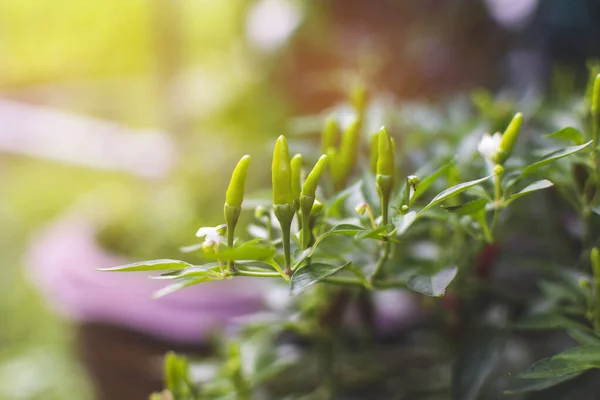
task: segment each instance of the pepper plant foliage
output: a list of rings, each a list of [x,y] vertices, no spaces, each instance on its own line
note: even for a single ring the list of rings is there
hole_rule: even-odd
[[[153,277],[169,283],[155,295],[159,297],[204,282],[250,277],[285,284],[291,297],[261,318],[250,319],[236,337],[228,338],[225,352],[211,378],[197,381],[190,375],[186,360],[171,353],[166,359],[166,393],[175,399],[258,398],[450,398],[464,400],[493,397],[498,391],[523,397],[538,392],[551,399],[546,389],[559,384],[562,398],[570,398],[567,382],[600,365],[600,254],[596,247],[595,214],[600,214],[598,152],[600,117],[600,75],[593,74],[587,96],[562,103],[541,103],[528,118],[515,110],[516,103],[505,103],[479,91],[472,96],[478,115],[465,117],[426,110],[426,119],[442,122],[413,126],[383,112],[390,124],[372,133],[368,127],[382,121],[369,114],[365,90],[358,88],[349,96],[355,119],[342,125],[335,114],[325,120],[321,134],[321,153],[295,154],[292,158],[287,138],[281,135],[275,142],[272,160],[272,202],[246,196],[245,181],[252,176],[249,155],[244,156],[234,169],[226,196],[223,225],[198,229],[200,243],[182,248],[206,262],[195,264],[169,259],[140,262],[108,269],[112,271],[165,271]],[[375,300],[381,293],[398,292],[413,293],[407,297],[418,312],[397,336],[382,333]],[[526,330],[568,333],[578,345],[568,342],[541,351],[522,348],[522,357],[510,357],[508,349],[527,343]],[[575,244],[564,250],[552,241],[567,228],[548,229],[559,214],[556,207],[583,228],[570,236]],[[239,240],[237,223],[241,212],[254,211],[255,221],[248,228],[251,240]],[[533,253],[555,252],[534,260],[514,243],[521,233]],[[563,115],[567,109],[575,127],[556,126],[554,115]],[[312,137],[295,135],[293,143],[312,141]],[[527,202],[521,198],[554,187]],[[483,128],[504,131],[481,136]],[[354,309],[354,318],[345,318]]]

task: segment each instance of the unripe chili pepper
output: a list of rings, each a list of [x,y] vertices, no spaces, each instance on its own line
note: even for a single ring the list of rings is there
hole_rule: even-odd
[[[302,154],[297,154],[290,160],[291,172],[291,186],[292,194],[295,206],[298,208],[301,189],[301,176],[302,158]]]
[[[325,154],[331,148],[337,148],[339,137],[339,126],[337,120],[334,116],[331,116],[326,119],[322,132],[322,150]]]
[[[361,120],[363,119],[366,110],[367,102],[367,91],[364,85],[358,83],[352,86],[349,97],[350,102],[353,107]]]
[[[394,181],[394,148],[391,137],[386,127],[382,127],[379,132],[378,137],[378,157],[377,166],[376,185],[379,193],[381,205],[382,224],[386,225],[388,220],[388,211],[389,201]]]
[[[303,248],[309,248],[312,236],[311,232],[312,228],[310,222],[311,211],[315,202],[315,197],[317,186],[323,175],[326,169],[328,161],[328,157],[326,155],[322,155],[317,162],[305,180],[300,197],[300,207],[302,215],[302,244]]]
[[[370,153],[369,166],[372,173],[375,174],[377,173],[378,148],[378,133],[377,133],[370,136],[370,143],[369,149],[370,147]]]
[[[272,167],[272,178],[273,200],[274,205],[273,210],[275,215],[279,222],[282,232],[283,247],[287,273],[291,275],[291,250],[290,245],[291,235],[290,231],[293,218],[296,211],[292,190],[291,175],[292,177],[288,145],[284,136],[280,136],[276,142],[273,154]]]
[[[523,121],[523,117],[522,113],[517,113],[513,118],[506,129],[502,135],[501,140],[499,146],[499,151],[497,155],[495,161],[499,164],[503,164],[506,160],[511,154],[519,134]]]
[[[272,178],[273,202],[275,205],[280,204],[293,204],[293,197],[291,185],[291,170],[289,150],[286,138],[282,135],[277,139],[273,153],[272,168]]]
[[[234,232],[241,212],[245,189],[245,185],[247,178],[248,170],[250,165],[251,159],[249,155],[245,155],[238,163],[233,171],[229,186],[226,193],[226,201],[224,207],[224,214],[227,227],[227,245],[232,249],[234,242]],[[229,259],[228,264],[229,271],[232,267],[232,263]]]
[[[594,80],[593,90],[592,95],[591,109],[591,113],[594,118],[597,118],[600,112],[600,74],[597,74]]]

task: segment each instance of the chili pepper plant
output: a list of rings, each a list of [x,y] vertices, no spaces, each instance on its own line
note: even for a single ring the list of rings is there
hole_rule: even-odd
[[[153,394],[153,399],[395,399],[594,398],[593,369],[600,368],[600,253],[597,247],[599,200],[598,140],[600,125],[600,75],[593,69],[587,92],[560,102],[540,101],[533,105],[475,92],[470,103],[457,100],[442,107],[396,107],[368,101],[366,91],[359,86],[350,92],[351,120],[335,112],[323,120],[320,135],[295,133],[276,139],[272,156],[272,198],[266,199],[246,194],[246,181],[253,177],[251,155],[244,155],[235,167],[225,196],[223,225],[198,229],[199,242],[181,249],[198,255],[198,264],[169,259],[140,262],[108,269],[112,271],[149,271],[166,284],[157,297],[207,282],[234,279],[273,281],[268,310],[240,321],[235,330],[218,334],[219,356],[196,361],[171,353],[165,357],[165,392]],[[241,214],[250,212],[255,218],[249,226],[237,226]],[[399,317],[388,310],[406,310]],[[573,126],[556,126],[566,120]]]

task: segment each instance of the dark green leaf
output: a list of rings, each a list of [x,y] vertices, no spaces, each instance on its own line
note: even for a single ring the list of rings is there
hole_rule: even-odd
[[[576,328],[584,330],[590,330],[587,327],[575,321],[560,314],[554,313],[540,313],[526,316],[522,318],[515,324],[514,328],[522,330],[546,330],[570,328]]]
[[[460,205],[454,206],[443,206],[441,207],[452,213],[460,215],[471,215],[477,213],[481,211],[486,207],[487,201],[483,199],[475,200]]]
[[[600,346],[600,337],[591,332],[575,328],[567,329],[569,336],[582,345],[587,345]]]
[[[417,214],[415,211],[411,211],[404,215],[402,215],[395,221],[396,227],[396,235],[399,236],[403,235],[413,223],[416,220]]]
[[[440,271],[431,276],[427,275],[416,275],[409,278],[407,282],[408,287],[413,290],[428,296],[439,297],[444,295],[446,289],[456,276],[457,270],[457,266],[451,266]]]
[[[187,263],[183,261],[168,259],[157,259],[159,260],[154,260],[134,263],[110,268],[98,269],[99,271],[120,272],[154,271],[169,270],[178,270],[188,268],[194,265]]]
[[[529,379],[555,378],[595,368],[600,368],[600,346],[583,345],[579,346],[545,359],[538,361],[526,370],[518,375],[520,378]]]
[[[584,138],[582,134],[576,129],[572,127],[567,127],[553,133],[543,136],[545,138],[549,138],[565,140],[572,141],[576,145],[580,145],[584,143]]]
[[[495,175],[489,175],[489,176],[468,182],[464,182],[447,189],[440,193],[432,199],[430,203],[425,206],[417,215],[417,217],[421,215],[428,210],[438,204],[454,196],[459,194],[464,191],[485,181],[493,177]]]
[[[306,266],[296,271],[293,275],[290,282],[290,294],[294,296],[306,290],[311,286],[336,273],[348,266],[350,262],[339,266],[322,263],[315,263]]]
[[[564,157],[568,156],[581,150],[590,145],[592,141],[586,143],[578,146],[572,146],[557,150],[550,153],[545,156],[540,160],[528,166],[523,170],[522,175],[523,176],[527,175],[548,164],[554,161]]]
[[[505,390],[503,394],[516,394],[529,392],[540,391],[552,387],[561,383],[572,379],[582,374],[583,371],[570,374],[555,378],[535,379],[523,381],[509,389]]]

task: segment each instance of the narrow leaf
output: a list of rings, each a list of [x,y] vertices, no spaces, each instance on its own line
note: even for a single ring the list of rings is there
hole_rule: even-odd
[[[569,336],[582,345],[587,345],[600,346],[600,338],[593,333],[588,331],[581,330],[576,328],[572,328],[567,330]]]
[[[410,198],[410,203],[411,205],[427,191],[435,182],[441,176],[447,172],[450,167],[454,164],[454,160],[446,163],[441,166],[428,176],[421,180],[421,182],[417,185],[416,189]],[[418,171],[416,176],[419,176]]]
[[[519,384],[511,388],[504,391],[504,394],[516,394],[529,392],[540,391],[552,387],[561,383],[572,379],[582,374],[584,372],[582,371],[574,373],[565,375],[559,377],[553,378],[535,379],[523,381]]]
[[[417,215],[417,217],[421,215],[425,212],[431,208],[444,201],[454,196],[459,194],[464,191],[485,181],[493,177],[495,175],[489,175],[489,176],[468,182],[464,182],[447,189],[440,193],[432,199],[430,203],[425,206]]]
[[[199,277],[186,277],[173,283],[158,291],[154,293],[153,297],[158,298],[162,297],[180,290],[203,282],[218,280],[221,280],[217,278],[213,278],[206,276]]]
[[[575,321],[560,314],[549,312],[551,313],[543,313],[530,315],[522,318],[515,324],[514,328],[522,330],[545,330],[554,329],[575,328],[587,331],[589,331],[589,328]]]
[[[351,264],[349,261],[348,263],[338,266],[322,263],[315,263],[306,266],[296,271],[293,275],[290,282],[290,293],[293,297],[306,290],[311,286],[338,272]]]
[[[571,141],[576,145],[580,145],[584,143],[584,138],[580,131],[572,127],[567,127],[553,133],[543,136],[545,138],[550,138]]]
[[[509,202],[511,202],[518,198],[530,193],[548,188],[553,186],[553,183],[548,180],[544,179],[535,182],[527,186],[519,192],[514,194],[509,197]]]
[[[396,231],[396,235],[399,236],[403,235],[413,223],[416,220],[417,214],[415,211],[411,211],[406,214],[402,216],[397,220]]]
[[[153,271],[168,270],[178,270],[188,268],[194,265],[187,263],[183,261],[168,259],[157,259],[159,260],[154,260],[134,263],[110,268],[96,269],[100,271],[119,272]]]
[[[530,165],[523,170],[522,175],[523,176],[527,175],[548,164],[554,161],[564,157],[568,156],[581,150],[590,145],[592,141],[586,143],[578,146],[572,146],[557,150],[550,153],[545,156],[540,160]]]
[[[439,297],[444,295],[446,289],[456,276],[457,270],[457,266],[452,266],[442,270],[431,276],[425,275],[418,275],[410,277],[407,282],[408,287],[413,290],[428,296]]]
[[[545,359],[539,361],[535,363],[525,371],[517,375],[523,379],[556,378],[594,368],[600,368],[600,346],[584,345],[579,346]]]
[[[452,213],[460,215],[471,215],[477,213],[481,211],[486,207],[487,201],[483,199],[475,200],[459,205],[455,206],[443,206],[441,207]]]

